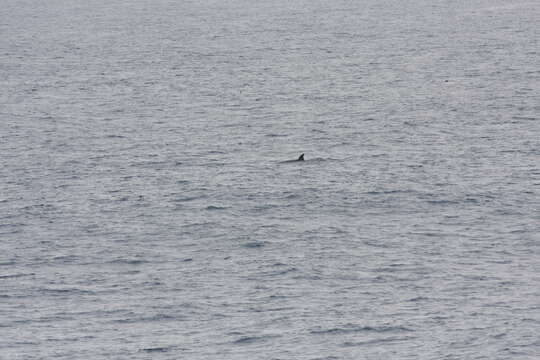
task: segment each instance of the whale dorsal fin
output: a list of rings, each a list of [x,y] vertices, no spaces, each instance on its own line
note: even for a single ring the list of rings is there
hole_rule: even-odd
[[[298,161],[304,161],[304,154],[303,153],[299,156]]]

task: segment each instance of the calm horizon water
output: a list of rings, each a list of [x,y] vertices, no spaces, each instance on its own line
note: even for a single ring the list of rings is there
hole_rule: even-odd
[[[469,0],[258,1],[88,0],[3,0],[0,13],[0,360],[40,359],[216,359],[269,360],[392,359],[540,359],[540,22],[540,1]],[[305,161],[285,162],[305,153]]]

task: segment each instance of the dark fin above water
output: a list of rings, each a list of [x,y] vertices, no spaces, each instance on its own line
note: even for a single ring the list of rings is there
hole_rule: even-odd
[[[281,163],[295,163],[300,161],[304,161],[304,155],[303,153],[296,159],[292,160],[288,160],[280,162]]]

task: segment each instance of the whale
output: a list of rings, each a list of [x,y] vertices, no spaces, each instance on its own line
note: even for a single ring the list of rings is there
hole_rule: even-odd
[[[282,161],[282,163],[292,163],[302,161],[304,161],[304,153],[303,153],[297,158],[299,159],[292,160]]]

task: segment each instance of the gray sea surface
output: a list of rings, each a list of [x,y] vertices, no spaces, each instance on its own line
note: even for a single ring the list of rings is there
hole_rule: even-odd
[[[303,359],[540,359],[540,1],[519,0],[334,0],[219,0],[183,1],[163,0],[1,0],[0,19],[0,359],[193,359]],[[283,163],[304,153],[306,161]]]

